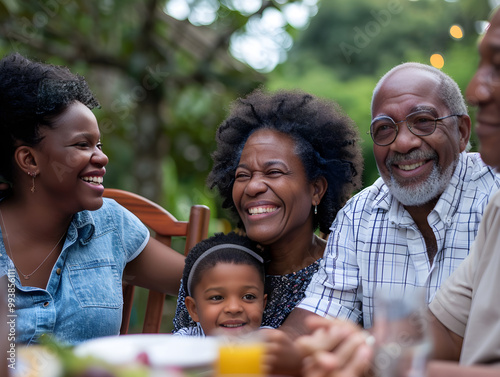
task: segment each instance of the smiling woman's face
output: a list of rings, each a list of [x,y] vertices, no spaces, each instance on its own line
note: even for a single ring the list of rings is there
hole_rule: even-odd
[[[474,76],[471,80],[466,91],[466,97],[468,102],[474,106],[478,107],[476,118],[475,130],[480,142],[480,154],[485,163],[496,168],[498,171],[500,168],[500,62],[500,11],[497,11],[492,20],[488,30],[481,42],[479,47],[480,61],[478,68]]]
[[[37,189],[45,198],[53,200],[54,205],[59,206],[64,212],[73,213],[83,210],[97,210],[102,204],[102,197],[104,188],[102,182],[108,159],[101,149],[100,134],[97,121],[92,111],[80,102],[75,102],[62,114],[54,122],[54,128],[44,127],[41,132],[43,139],[35,149],[36,159],[39,171],[36,180]]]
[[[264,245],[271,245],[286,239],[290,240],[299,234],[312,234],[312,210],[315,186],[307,180],[305,169],[300,158],[295,152],[295,141],[289,136],[276,130],[262,129],[252,134],[248,139],[243,150],[235,175],[235,181],[233,189],[233,200],[249,238]]]

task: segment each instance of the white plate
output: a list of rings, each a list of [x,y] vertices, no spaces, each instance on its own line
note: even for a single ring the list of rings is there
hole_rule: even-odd
[[[167,334],[132,334],[128,335],[105,337],[95,339],[82,343],[75,347],[74,351],[77,356],[90,356],[98,358],[112,364],[122,365],[136,362],[141,354],[146,354],[151,366],[160,368],[167,367],[176,367],[187,368],[208,365],[212,363],[216,360],[218,354],[217,341],[213,338],[206,338],[175,336]]]

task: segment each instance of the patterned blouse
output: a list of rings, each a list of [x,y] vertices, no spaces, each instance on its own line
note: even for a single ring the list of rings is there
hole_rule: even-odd
[[[296,305],[304,298],[306,289],[310,282],[312,277],[319,267],[321,259],[298,271],[285,275],[266,275],[266,282],[267,304],[263,315],[262,326],[268,326],[274,328],[278,328],[284,321]],[[190,317],[185,306],[185,296],[183,286],[181,282],[177,303],[176,313],[173,321],[174,325],[174,333],[185,327],[196,327],[197,325]]]

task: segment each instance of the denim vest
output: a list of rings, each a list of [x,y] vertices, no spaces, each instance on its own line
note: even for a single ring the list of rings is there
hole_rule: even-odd
[[[16,323],[16,342],[22,344],[36,344],[44,334],[53,335],[61,344],[73,345],[92,338],[119,334],[122,316],[123,299],[122,294],[122,276],[126,263],[134,259],[144,248],[149,240],[149,231],[134,215],[119,205],[113,200],[104,198],[103,206],[97,211],[83,211],[76,214],[71,222],[61,254],[52,269],[46,289],[21,285],[18,274],[12,261],[7,255],[3,240],[0,236],[0,275],[8,275],[10,283],[15,283],[15,310],[13,318]]]

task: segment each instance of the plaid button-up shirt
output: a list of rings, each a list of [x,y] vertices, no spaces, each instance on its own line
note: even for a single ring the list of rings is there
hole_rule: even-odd
[[[352,198],[338,214],[333,223],[322,263],[306,291],[306,298],[297,306],[323,316],[328,315],[352,320],[369,329],[372,325],[375,289],[383,287],[401,292],[414,287],[426,287],[428,303],[432,299],[437,289],[469,253],[470,246],[476,235],[483,211],[490,197],[500,186],[500,177],[480,159],[479,154],[462,152],[450,183],[439,199],[435,207],[427,217],[435,236],[438,250],[431,265],[427,253],[424,239],[411,216],[391,194],[381,178]]]

